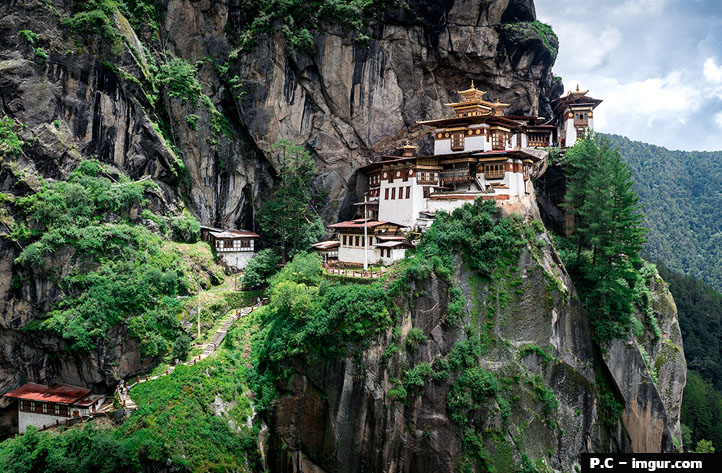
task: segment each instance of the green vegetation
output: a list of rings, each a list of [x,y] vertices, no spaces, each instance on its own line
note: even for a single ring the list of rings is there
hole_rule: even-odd
[[[693,370],[689,370],[687,374],[687,383],[684,390],[681,417],[682,424],[688,427],[690,435],[689,443],[685,443],[684,447],[689,449],[703,439],[707,440],[719,450],[722,445],[722,394]]]
[[[270,280],[270,303],[259,310],[262,326],[253,345],[256,376],[250,381],[256,393],[257,409],[264,409],[276,395],[275,386],[283,374],[282,360],[292,356],[303,354],[311,358],[315,356],[330,358],[345,356],[351,348],[360,349],[371,336],[381,333],[391,323],[390,302],[397,291],[387,291],[380,281],[370,285],[332,283],[322,278],[320,257],[315,254],[300,253]]]
[[[278,271],[278,258],[274,250],[269,248],[259,252],[247,263],[242,280],[242,286],[249,288],[257,288],[265,286],[273,275]]]
[[[63,20],[63,24],[74,33],[85,36],[90,35],[97,35],[107,40],[116,41],[119,34],[114,17],[116,10],[124,16],[130,19],[131,24],[138,29],[148,28],[152,31],[157,31],[161,20],[160,15],[163,3],[149,0],[75,0],[73,4],[73,15]]]
[[[22,30],[18,31],[18,37],[22,38],[26,41],[33,47],[36,43],[38,39],[38,35],[32,31],[30,30]]]
[[[251,409],[243,376],[243,361],[239,354],[222,350],[217,356],[191,366],[178,365],[172,374],[137,386],[130,392],[140,407],[127,422],[115,429],[90,424],[83,427],[75,427],[59,432],[38,432],[31,428],[24,436],[0,443],[0,469],[5,472],[138,472],[170,469],[174,471],[257,471],[260,465],[260,457],[256,444],[258,428],[249,424]]]
[[[558,47],[554,46],[559,44],[558,38],[550,25],[535,20],[531,24],[532,30],[536,32],[541,38],[545,46],[549,50],[553,57],[556,57],[557,53],[557,48]]]
[[[176,315],[183,308],[175,296],[188,293],[190,271],[179,254],[167,249],[162,238],[143,227],[134,224],[130,214],[146,205],[144,194],[146,188],[154,185],[151,181],[135,182],[97,161],[83,161],[64,181],[44,182],[37,193],[16,201],[22,220],[14,227],[13,237],[25,246],[16,261],[27,273],[35,276],[56,278],[66,297],[48,313],[40,327],[56,333],[68,341],[71,351],[89,351],[118,324],[126,323],[131,335],[141,340],[141,354],[151,357],[167,352],[180,329]],[[191,215],[169,219],[174,234],[196,239],[199,233],[199,224]],[[73,257],[80,262],[70,273],[56,274],[54,260],[65,248],[71,248]]]
[[[678,312],[678,317],[683,338],[684,351],[688,366],[709,383],[713,384],[718,391],[722,391],[722,319],[722,295],[711,287],[691,277],[672,271],[662,264],[658,263],[659,273],[667,284],[674,298]],[[717,448],[722,450],[722,443],[718,443]]]
[[[684,431],[688,437],[683,443],[684,449],[693,450],[700,441],[706,439],[718,451],[722,450],[722,340],[720,336],[722,332],[722,295],[711,287],[691,277],[671,270],[662,264],[658,263],[659,272],[674,297],[678,313],[678,317],[683,338],[684,351],[688,367],[687,382],[684,392],[681,416]]]
[[[278,187],[274,189],[272,194],[264,198],[258,218],[258,222],[266,241],[274,245],[283,262],[299,252],[306,251],[326,232],[316,209],[323,201],[325,196],[313,192],[312,180],[315,176],[315,170],[311,156],[303,147],[296,146],[287,140],[280,140],[270,148],[280,164],[280,171]]]
[[[20,154],[22,151],[22,147],[25,143],[18,137],[17,132],[23,125],[12,118],[8,117],[0,117],[0,158],[8,156],[14,156]]]
[[[0,469],[7,473],[60,473],[71,472],[80,473],[141,471],[126,445],[115,436],[112,429],[104,428],[90,424],[82,428],[71,429],[59,435],[46,432],[38,433],[34,427],[29,427],[26,433],[22,436],[0,443]]]
[[[89,35],[96,34],[103,38],[111,40],[117,38],[117,32],[114,18],[114,14],[120,3],[112,0],[89,0],[87,1],[78,1],[74,2],[74,6],[78,11],[73,15],[63,20],[63,24],[76,34],[83,35]]]
[[[722,152],[694,152],[672,151],[656,146],[634,141],[615,135],[605,135],[611,146],[616,149],[632,171],[635,182],[635,189],[639,195],[645,217],[646,226],[650,229],[644,250],[651,261],[663,261],[669,268],[705,282],[718,291],[722,291],[722,238],[719,223],[722,219],[722,208],[719,204],[719,184],[722,179],[722,168],[719,164],[722,159]]]
[[[566,175],[568,186],[566,207],[575,217],[575,229],[568,242],[560,240],[558,247],[592,322],[596,339],[603,343],[618,337],[625,337],[632,326],[637,301],[644,300],[639,288],[647,282],[640,270],[644,264],[639,254],[644,241],[643,236],[645,231],[640,225],[643,217],[638,213],[638,198],[632,189],[631,172],[604,139],[598,140],[593,134],[569,149],[565,155]]]
[[[501,26],[504,34],[509,41],[516,44],[520,44],[531,39],[535,36],[541,40],[544,46],[554,58],[557,56],[559,41],[551,26],[536,20],[532,22],[525,21],[519,22],[503,23]],[[554,81],[561,82],[561,77],[556,76]],[[498,56],[502,57],[505,55],[501,51]]]
[[[170,61],[161,63],[158,69],[158,73],[155,78],[158,86],[164,87],[169,97],[179,98],[183,101],[196,105],[200,97],[203,93],[201,84],[196,77],[196,70],[195,66],[187,62],[185,59],[174,57]]]
[[[338,25],[348,30],[356,31],[358,41],[369,38],[365,35],[368,22],[382,14],[390,7],[397,4],[397,0],[322,0],[318,1],[298,0],[250,0],[244,3],[244,10],[239,22],[227,25],[227,31],[235,33],[241,49],[247,49],[255,45],[260,35],[274,28],[280,28],[289,44],[296,50],[309,53],[314,51],[314,38],[312,32],[322,23],[330,23]]]

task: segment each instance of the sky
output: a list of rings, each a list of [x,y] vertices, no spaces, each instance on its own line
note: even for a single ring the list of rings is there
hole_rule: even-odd
[[[589,89],[589,95],[605,101],[595,110],[595,129],[600,132],[620,134],[633,139],[674,149],[691,150],[722,150],[722,3],[718,0],[534,0],[539,20],[552,26],[560,41],[559,55],[553,68],[554,74],[562,76],[566,90],[574,89],[578,83],[583,90]]]

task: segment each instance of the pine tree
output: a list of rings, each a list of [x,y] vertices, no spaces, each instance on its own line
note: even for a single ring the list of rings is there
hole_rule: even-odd
[[[577,258],[571,269],[578,277],[578,285],[588,311],[592,317],[598,337],[602,341],[626,335],[635,309],[634,302],[635,286],[640,283],[637,271],[642,263],[640,255],[646,230],[641,227],[642,217],[639,211],[638,198],[632,187],[631,173],[616,151],[612,150],[606,140],[599,140],[591,133],[567,152],[564,160],[568,182],[566,209],[575,216],[575,228],[571,236],[577,246]]]
[[[271,151],[276,153],[280,165],[279,184],[273,195],[264,199],[259,216],[259,225],[267,240],[278,249],[283,262],[298,252],[306,250],[325,232],[323,224],[314,207],[321,197],[313,191],[312,180],[316,173],[311,156],[303,147],[297,146],[287,140],[280,140],[272,146]]]

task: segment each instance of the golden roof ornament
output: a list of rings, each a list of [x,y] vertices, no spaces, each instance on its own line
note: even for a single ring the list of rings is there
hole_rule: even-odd
[[[586,95],[589,91],[589,90],[582,91],[580,88],[580,84],[578,83],[577,82],[576,89],[577,90],[572,90],[568,91],[568,96],[575,96],[577,95],[582,96]]]
[[[396,149],[401,151],[403,157],[410,157],[414,155],[416,150],[419,146],[412,145],[408,139],[407,139],[404,145],[402,145],[396,148]]]
[[[463,97],[463,102],[468,102],[479,101],[483,96],[486,92],[478,89],[475,86],[473,79],[472,78],[470,88],[462,91],[457,92]]]

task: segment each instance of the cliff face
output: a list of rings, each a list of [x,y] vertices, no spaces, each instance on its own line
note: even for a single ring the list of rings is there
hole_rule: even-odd
[[[300,53],[288,46],[281,33],[263,33],[253,49],[238,53],[232,41],[236,19],[243,14],[243,2],[170,0],[161,6],[157,31],[149,27],[152,17],[141,17],[135,27],[117,10],[109,14],[116,36],[103,36],[100,21],[81,32],[65,24],[79,8],[74,1],[40,2],[16,0],[0,4],[0,109],[22,125],[17,134],[26,143],[21,154],[3,156],[0,171],[0,192],[15,198],[37,191],[41,179],[62,179],[83,159],[96,157],[121,169],[132,179],[151,177],[160,190],[149,195],[153,212],[171,215],[187,207],[204,224],[254,228],[254,215],[264,192],[272,187],[278,163],[265,151],[280,138],[308,144],[319,171],[316,187],[328,190],[330,201],[323,214],[329,221],[348,214],[358,188],[356,169],[375,153],[391,151],[404,137],[423,137],[424,131],[415,125],[416,120],[444,116],[443,103],[456,100],[455,91],[466,88],[472,78],[492,99],[511,103],[510,112],[549,114],[549,100],[560,93],[562,84],[552,81],[551,68],[558,45],[552,34],[543,36],[530,26],[535,17],[533,2],[520,0],[434,2],[417,0],[390,9],[369,30],[367,43],[356,43],[353,33],[331,24],[321,24],[314,34],[315,53]],[[113,383],[102,354],[93,359],[46,364],[44,354],[62,352],[62,343],[51,337],[30,349],[22,329],[65,297],[53,280],[20,273],[13,263],[21,248],[7,238],[0,238],[3,271],[0,276],[1,391],[7,391],[24,379],[45,382],[58,380],[99,385]],[[158,85],[159,70],[176,55],[194,65],[202,97],[181,97]],[[136,350],[120,330],[108,343],[111,364],[126,367],[116,374],[127,375],[143,368]],[[57,255],[58,272],[66,275],[74,263],[72,255]],[[11,224],[14,210],[6,202],[1,204]],[[5,235],[10,227],[0,226]]]
[[[679,442],[679,412],[686,368],[673,300],[657,276],[650,283],[654,309],[661,325],[662,337],[655,339],[650,333],[637,339],[618,340],[601,352],[594,349],[590,327],[574,288],[545,231],[540,233],[526,246],[516,264],[486,283],[458,259],[453,284],[461,289],[465,300],[463,324],[454,324],[447,317],[450,296],[448,284],[435,277],[419,282],[396,306],[407,308],[399,323],[351,358],[335,361],[296,358],[288,363],[291,374],[275,407],[264,417],[267,422],[261,436],[266,462],[271,471],[296,472],[386,471],[453,472],[465,464],[492,465],[499,471],[511,471],[528,460],[540,471],[573,471],[581,452],[656,452],[673,450],[673,441]],[[494,380],[460,391],[458,373],[437,374],[481,333],[490,341],[479,359],[479,366],[498,381],[498,394],[481,400]],[[425,362],[434,370],[416,391],[410,391],[400,400],[397,385]],[[465,395],[480,401],[459,418],[458,405]],[[426,340],[414,347],[409,341],[411,330],[422,330]],[[531,205],[527,218],[538,216],[535,203]],[[651,366],[643,361],[645,348],[651,359]],[[474,445],[474,433],[482,440]]]
[[[534,28],[535,9],[531,0],[411,0],[389,10],[367,32],[369,39],[362,45],[339,26],[322,23],[314,36],[314,53],[302,53],[290,48],[280,33],[264,33],[254,48],[240,54],[230,37],[244,2],[169,0],[164,4],[158,31],[133,26],[117,11],[112,16],[120,38],[110,41],[98,35],[74,33],[62,23],[73,13],[73,1],[42,2],[13,0],[0,4],[0,109],[23,125],[18,134],[26,143],[20,156],[3,156],[0,168],[0,192],[19,198],[38,189],[40,179],[62,179],[82,160],[94,156],[121,169],[134,180],[149,176],[161,187],[149,197],[154,213],[171,215],[187,207],[205,224],[254,229],[254,215],[265,192],[272,188],[278,165],[267,149],[280,138],[308,145],[320,173],[315,185],[330,192],[324,216],[328,221],[347,216],[362,187],[356,170],[375,154],[391,151],[404,138],[418,139],[423,151],[430,151],[430,143],[416,121],[446,115],[443,103],[455,101],[471,79],[494,100],[512,104],[508,113],[550,115],[549,101],[562,93],[551,72],[558,45],[555,38]],[[657,293],[670,342],[632,341],[606,351],[606,366],[592,349],[589,329],[571,285],[546,236],[541,235],[539,248],[528,248],[516,266],[522,285],[513,289],[482,283],[459,262],[455,279],[467,299],[467,324],[481,331],[480,312],[501,289],[511,300],[499,306],[490,329],[496,342],[481,362],[512,391],[510,406],[495,400],[472,414],[474,430],[489,433],[484,446],[500,469],[522,461],[522,454],[557,469],[571,470],[579,451],[669,449],[671,440],[679,436],[678,413],[684,379],[676,318],[663,290]],[[264,438],[267,464],[277,471],[453,471],[469,451],[447,409],[448,380],[434,380],[405,402],[388,395],[408,366],[444,358],[469,335],[444,319],[449,287],[433,278],[417,288],[401,325],[402,338],[415,326],[429,339],[414,351],[384,355],[398,336],[391,330],[356,358],[315,365],[297,359],[287,391],[269,417]],[[68,355],[61,339],[45,334],[30,335],[23,329],[65,296],[54,280],[21,273],[13,262],[21,249],[8,238],[0,238],[0,393],[26,381],[49,382],[60,381],[101,387],[146,368],[135,343],[121,326],[92,355]],[[208,102],[188,100],[151,87],[160,65],[175,55],[195,64],[196,76]],[[604,390],[627,402],[622,425],[613,419],[604,425],[599,399]],[[58,254],[49,263],[65,275],[75,264],[71,254]],[[660,364],[654,386],[639,345]],[[547,391],[559,402],[555,414],[538,414],[553,403]],[[34,44],[23,38],[22,30],[38,34]]]

